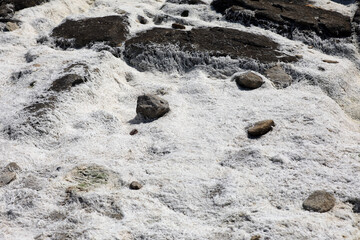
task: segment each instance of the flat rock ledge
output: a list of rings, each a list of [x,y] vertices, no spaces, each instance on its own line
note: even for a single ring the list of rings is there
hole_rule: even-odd
[[[259,26],[271,29],[275,29],[278,33],[292,37],[292,32],[296,29],[313,32],[324,38],[332,37],[335,38],[343,38],[351,36],[351,21],[350,17],[341,14],[337,12],[315,7],[306,0],[288,1],[290,0],[276,0],[272,1],[264,0],[214,0],[211,4],[215,11],[225,14],[228,21],[240,22],[246,25],[251,25]]]
[[[95,43],[102,42],[112,47],[116,47],[121,46],[122,42],[124,42],[128,33],[128,22],[126,16],[118,15],[112,15],[103,17],[89,18],[78,20],[74,20],[68,19],[58,26],[54,28],[51,34],[51,37],[55,38],[56,45],[65,49],[70,47],[79,48],[85,47]]]
[[[124,56],[128,63],[141,71],[151,70],[153,66],[159,70],[169,70],[167,69],[161,69],[160,64],[187,65],[183,67],[190,69],[197,65],[208,64],[208,57],[229,57],[232,59],[251,59],[261,63],[269,63],[281,61],[284,62],[297,62],[296,56],[289,56],[279,51],[279,44],[264,36],[229,28],[214,27],[212,28],[198,28],[187,31],[164,28],[156,28],[140,33],[135,37],[125,42]],[[180,52],[178,56],[174,56],[176,52]],[[185,58],[187,53],[187,59],[180,59]]]

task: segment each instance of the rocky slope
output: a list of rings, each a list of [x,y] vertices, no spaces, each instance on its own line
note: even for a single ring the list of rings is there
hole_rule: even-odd
[[[42,1],[0,0],[0,110],[0,141],[1,145],[0,178],[0,239],[235,239],[360,239],[360,182],[360,65],[358,47],[360,32],[359,8],[356,1],[222,0],[58,0]]]

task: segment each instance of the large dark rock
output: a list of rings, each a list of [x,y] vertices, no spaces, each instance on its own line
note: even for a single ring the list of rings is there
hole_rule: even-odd
[[[136,110],[137,114],[146,119],[156,119],[161,117],[170,111],[169,105],[167,101],[159,97],[154,95],[147,94],[145,95],[139,96],[137,102],[137,106]]]
[[[323,213],[324,212],[330,211],[335,205],[336,200],[333,194],[329,193],[325,191],[314,191],[303,203],[303,207],[305,210]]]
[[[17,11],[27,8],[33,7],[41,4],[48,1],[49,0],[3,0],[1,1],[0,2],[0,12],[2,7],[2,6],[7,4],[11,4],[14,6],[14,10]]]
[[[297,29],[305,31],[312,31],[323,37],[335,37],[337,38],[350,37],[351,33],[351,21],[350,17],[341,14],[337,12],[326,10],[313,6],[306,0],[299,0],[295,1],[285,0],[275,0],[271,1],[265,0],[214,0],[211,5],[218,12],[225,14],[227,20],[246,23],[269,28],[275,28],[277,32],[287,34],[290,38],[294,29]],[[233,6],[237,6],[237,8],[230,8]]]
[[[286,62],[297,61],[296,57],[290,56],[286,56],[278,50],[279,44],[266,37],[234,29],[215,27],[213,28],[200,28],[189,31],[185,31],[163,28],[155,28],[139,34],[125,43],[125,48],[124,55],[129,64],[134,66],[141,70],[150,70],[142,65],[142,61],[152,62],[157,61],[163,61],[167,57],[172,58],[180,64],[187,64],[187,68],[191,68],[198,64],[208,64],[205,60],[203,62],[200,56],[201,54],[208,57],[224,57],[228,56],[233,59],[251,59],[259,61],[261,63],[266,63],[282,61]],[[194,62],[179,60],[181,56],[177,57],[172,53],[168,49],[173,49],[194,56]],[[158,65],[154,64],[155,67],[159,69]],[[165,62],[171,63],[169,60]]]
[[[262,78],[258,75],[252,72],[247,72],[240,75],[234,77],[234,79],[239,87],[247,89],[256,89],[260,87],[261,87],[264,82]]]
[[[181,4],[187,4],[191,5],[206,4],[203,1],[199,0],[167,0],[167,2]]]
[[[53,29],[51,36],[56,38],[56,42],[58,46],[65,48],[70,47],[81,48],[93,43],[102,42],[112,47],[120,46],[122,42],[124,42],[128,33],[128,23],[126,17],[117,15],[112,15],[114,16],[109,16],[83,19],[79,20],[72,20],[68,19],[57,27]]]

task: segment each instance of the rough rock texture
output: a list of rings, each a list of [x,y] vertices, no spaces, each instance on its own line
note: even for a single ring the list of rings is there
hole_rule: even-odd
[[[337,12],[326,10],[312,6],[308,1],[302,0],[297,1],[281,0],[267,1],[269,0],[260,0],[256,1],[250,0],[214,0],[211,5],[217,12],[225,13],[225,10],[233,6],[239,6],[246,10],[253,11],[253,17],[247,18],[248,23],[258,26],[262,26],[275,27],[279,33],[286,33],[291,37],[292,32],[295,28],[306,31],[310,30],[315,32],[322,37],[350,37],[351,33],[351,22],[350,17],[341,14]],[[239,8],[235,9],[231,9],[232,13],[227,15],[227,20],[242,21],[243,10]]]
[[[249,136],[252,137],[259,137],[266,134],[267,133],[272,130],[273,126],[275,126],[275,124],[273,120],[263,120],[265,121],[261,121],[257,122],[251,127],[247,130]]]
[[[138,97],[136,110],[137,114],[146,119],[156,119],[161,117],[170,111],[169,105],[167,101],[157,96],[148,94],[147,95],[143,95]]]
[[[333,194],[329,193],[325,191],[314,191],[303,203],[303,207],[305,210],[323,213],[324,212],[330,211],[335,205],[336,200]]]
[[[266,70],[265,73],[266,77],[270,79],[274,84],[276,88],[285,88],[291,85],[292,81],[292,77],[286,73],[284,69],[280,66],[276,66]]]
[[[256,74],[252,72],[247,72],[245,73],[234,77],[234,79],[239,87],[250,89],[255,89],[261,87],[264,82],[262,78]]]
[[[57,38],[57,45],[64,48],[71,47],[79,48],[84,47],[90,44],[98,42],[104,42],[112,47],[116,47],[120,45],[124,42],[128,33],[128,25],[126,17],[117,15],[112,15],[114,16],[109,16],[83,19],[79,20],[72,20],[68,19],[64,22],[58,26],[53,29],[51,36]]]
[[[234,59],[242,58],[258,60],[259,62],[266,63],[282,61],[287,62],[297,61],[296,57],[292,56],[286,56],[278,50],[279,45],[267,37],[237,30],[235,29],[215,27],[213,28],[200,28],[189,31],[182,31],[173,29],[159,28],[155,28],[139,34],[125,43],[125,48],[124,55],[130,64],[140,69],[144,70],[141,64],[143,59],[150,55],[155,58],[163,59],[164,55],[154,53],[151,47],[165,51],[171,46],[178,47],[180,51],[186,52],[195,55],[198,53],[204,53],[211,57],[222,57],[229,56]],[[190,68],[197,64],[196,63],[189,62],[187,67]]]
[[[76,74],[68,74],[54,81],[49,89],[51,91],[59,92],[69,90],[73,87],[80,84],[84,83],[88,80],[84,77]]]
[[[10,172],[14,172],[21,171],[21,169],[18,165],[17,163],[13,162],[9,163],[5,168],[6,170]]]
[[[48,1],[49,0],[4,0],[0,2],[0,7],[6,4],[11,4],[14,6],[14,10],[17,11],[27,8],[36,6]],[[0,9],[1,12],[1,7]]]
[[[353,205],[353,212],[356,213],[360,213],[360,198],[354,198],[347,201],[347,202]]]
[[[140,182],[134,181],[130,183],[129,188],[133,190],[138,190],[142,188],[142,184],[138,183]]]

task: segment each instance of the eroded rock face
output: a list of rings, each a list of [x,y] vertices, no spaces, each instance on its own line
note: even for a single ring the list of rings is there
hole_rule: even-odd
[[[305,210],[323,213],[324,212],[330,211],[335,205],[336,200],[333,194],[329,193],[325,191],[314,191],[303,203],[303,207]]]
[[[266,63],[282,61],[287,62],[297,61],[296,57],[290,56],[286,56],[278,50],[279,45],[267,37],[237,30],[228,28],[215,27],[213,28],[200,28],[189,31],[184,31],[172,29],[160,28],[156,28],[139,34],[125,43],[125,48],[124,55],[130,65],[134,66],[140,70],[149,70],[149,67],[142,63],[148,61],[154,61],[154,58],[160,61],[166,61],[163,59],[174,57],[169,51],[169,48],[175,48],[179,51],[192,55],[194,59],[181,61],[185,66],[182,68],[190,69],[199,64],[206,64],[206,59],[201,59],[200,55],[211,57],[224,57],[228,56],[233,59],[251,59],[256,60],[262,63]],[[175,60],[166,62],[174,64]],[[160,70],[162,70],[155,64],[153,65]]]
[[[273,0],[275,1],[261,0],[256,1],[250,0],[214,0],[211,5],[216,11],[225,14],[228,21],[244,22],[258,26],[260,26],[276,28],[277,32],[286,34],[291,38],[292,32],[295,28],[305,31],[312,31],[322,37],[333,37],[337,38],[350,37],[351,33],[351,21],[350,17],[341,14],[333,11],[326,10],[312,6],[308,1],[304,0],[293,1],[285,0]],[[225,11],[233,6],[238,6],[238,8],[231,8],[229,12]],[[253,15],[247,14],[243,11],[251,11]]]
[[[156,119],[161,117],[170,111],[169,105],[167,101],[159,97],[154,95],[147,94],[145,95],[139,96],[137,102],[137,106],[136,110],[137,114],[146,119]]]
[[[91,44],[98,42],[103,42],[112,47],[116,47],[120,45],[124,42],[128,33],[128,26],[127,19],[125,16],[116,15],[110,16],[83,19],[79,20],[72,20],[68,19],[57,27],[53,29],[51,36],[55,38],[57,45],[63,48],[73,47],[78,48],[84,47]]]

